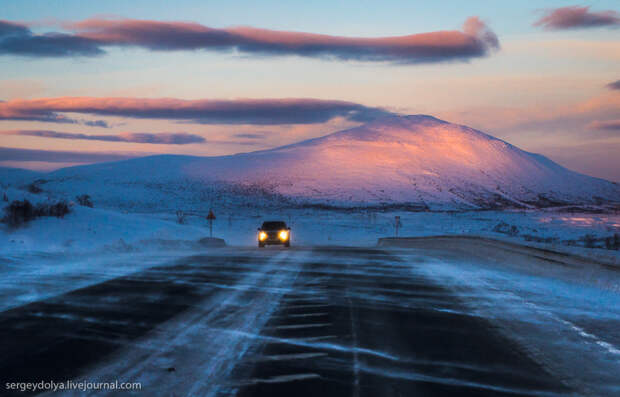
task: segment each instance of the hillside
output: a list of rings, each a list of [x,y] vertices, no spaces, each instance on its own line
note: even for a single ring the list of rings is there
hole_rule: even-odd
[[[430,116],[416,115],[383,118],[361,126],[303,142],[268,150],[220,157],[154,156],[117,162],[67,168],[46,175],[45,190],[61,195],[65,192],[87,193],[106,206],[127,208],[166,209],[181,205],[191,208],[200,208],[215,203],[228,206],[301,205],[315,204],[345,207],[360,206],[404,206],[434,209],[464,209],[518,207],[539,207],[570,204],[592,204],[620,201],[620,186],[614,183],[573,172],[540,155],[529,153],[477,130],[443,121]]]

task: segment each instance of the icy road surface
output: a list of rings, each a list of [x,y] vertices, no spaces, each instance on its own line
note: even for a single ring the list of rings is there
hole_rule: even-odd
[[[278,247],[225,249],[181,258],[97,283],[0,312],[0,375],[3,388],[6,381],[77,380],[92,382],[141,382],[143,390],[109,395],[220,396],[478,396],[620,395],[620,298],[618,269],[569,257],[550,257],[540,250],[452,238],[448,239],[422,239],[411,244],[411,248],[349,248],[331,247],[282,249]]]

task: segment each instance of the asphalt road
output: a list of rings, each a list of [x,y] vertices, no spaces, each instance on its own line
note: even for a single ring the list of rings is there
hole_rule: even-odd
[[[141,382],[142,391],[115,391],[109,395],[224,396],[489,396],[597,394],[589,384],[570,381],[570,374],[548,364],[539,346],[524,344],[522,338],[511,338],[503,320],[497,322],[474,309],[467,287],[456,288],[428,275],[426,256],[406,254],[383,249],[330,247],[285,249],[274,247],[262,250],[248,248],[221,250],[213,254],[187,256],[170,263],[0,313],[0,376],[2,383],[75,380]],[[103,391],[54,393],[54,395],[102,395]],[[3,395],[26,395],[18,391],[4,391]]]

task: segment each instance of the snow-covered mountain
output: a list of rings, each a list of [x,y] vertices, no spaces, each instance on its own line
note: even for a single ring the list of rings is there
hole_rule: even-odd
[[[524,206],[546,206],[558,204],[590,204],[604,202],[620,202],[620,185],[608,181],[583,175],[569,170],[540,155],[529,153],[477,130],[443,121],[430,116],[416,115],[383,118],[361,126],[295,144],[268,150],[220,157],[154,156],[117,162],[67,168],[48,174],[44,188],[54,192],[70,191],[90,194],[97,200],[111,205],[146,204],[154,208],[183,199],[191,207],[227,200],[232,204],[264,203],[276,201],[289,204],[321,204],[339,206],[405,205],[433,209],[461,209]]]

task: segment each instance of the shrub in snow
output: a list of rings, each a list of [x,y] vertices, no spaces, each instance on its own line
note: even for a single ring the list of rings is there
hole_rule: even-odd
[[[30,183],[27,187],[28,192],[35,194],[41,193],[43,191],[38,185],[36,182]]]
[[[595,247],[596,239],[594,235],[590,234],[586,234],[582,239],[586,248],[593,248]]]
[[[5,192],[3,195],[3,200],[4,202],[8,202],[9,200],[7,195],[6,194]]]
[[[35,207],[35,216],[39,217],[48,216],[52,216],[62,218],[71,211],[68,204],[66,201],[60,201],[52,204],[40,204]]]
[[[38,217],[52,216],[62,218],[71,211],[68,205],[65,201],[60,201],[56,203],[47,203],[34,206],[27,200],[19,201],[20,200],[15,200],[4,209],[5,215],[2,219],[3,222],[8,224],[11,227],[17,227],[30,221]]]
[[[90,196],[86,194],[81,195],[75,197],[79,205],[92,208],[94,206]]]
[[[16,227],[29,221],[35,218],[34,208],[31,203],[27,200],[19,201],[17,200],[12,202],[9,206],[5,207],[5,215],[2,221],[6,223],[12,227]]]
[[[532,241],[542,243],[548,243],[546,244],[553,243],[557,243],[560,239],[556,237],[542,237],[534,235],[526,234],[521,236],[526,240],[524,241]],[[563,243],[566,245],[566,242]]]
[[[493,229],[494,232],[506,234],[510,236],[515,236],[519,234],[519,232],[518,228],[514,225],[510,225],[505,222],[502,221],[496,225]]]
[[[617,233],[613,234],[615,235],[606,238],[605,241],[605,248],[611,250],[619,250],[620,248],[620,235]]]

